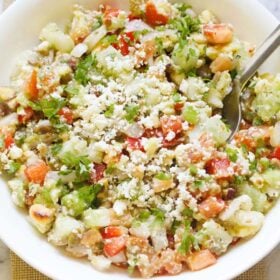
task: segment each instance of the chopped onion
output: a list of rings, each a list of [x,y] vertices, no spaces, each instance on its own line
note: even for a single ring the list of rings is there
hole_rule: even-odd
[[[116,255],[112,257],[107,258],[113,263],[125,263],[126,261],[126,257],[124,253],[124,251],[122,251]]]
[[[73,56],[79,58],[84,54],[87,52],[88,48],[86,44],[81,43],[77,45],[76,45],[72,51],[71,54]]]
[[[152,28],[141,20],[137,19],[135,20],[130,21],[126,24],[125,28],[126,32],[130,32],[146,30],[152,30]]]
[[[135,124],[130,125],[126,131],[125,132],[126,135],[133,138],[139,138],[143,135],[144,131],[143,127],[137,123],[133,123]]]
[[[12,113],[1,119],[0,120],[0,128],[6,127],[9,126],[16,125],[18,122],[18,117],[17,113]]]
[[[106,36],[107,32],[106,28],[103,24],[101,27],[95,30],[85,39],[83,43],[87,45],[89,51],[93,50],[93,49],[102,38]]]
[[[109,259],[102,255],[97,256],[95,255],[91,255],[90,258],[90,260],[95,269],[100,270],[98,271],[103,271],[109,269],[111,265],[111,261]]]

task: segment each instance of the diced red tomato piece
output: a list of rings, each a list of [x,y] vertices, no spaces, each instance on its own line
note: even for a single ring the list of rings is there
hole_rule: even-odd
[[[136,20],[136,19],[140,19],[139,16],[134,15],[130,13],[128,16],[129,21]]]
[[[195,271],[200,270],[207,267],[212,265],[216,263],[216,257],[207,249],[205,250],[203,250],[196,252],[193,253],[187,257],[187,263],[191,271]]]
[[[99,181],[103,178],[104,178],[104,173],[106,169],[106,165],[102,163],[98,164],[99,163],[94,163],[94,165],[93,169],[91,173],[91,180],[94,184],[95,183]]]
[[[157,9],[155,5],[152,1],[148,1],[146,5],[146,19],[147,23],[153,26],[164,25],[168,23],[169,18],[167,15],[161,14],[157,11]]]
[[[109,6],[105,6],[103,21],[103,23],[107,26],[109,26],[111,24],[112,20],[114,17],[118,17],[119,13],[120,13],[120,9],[111,7]]]
[[[121,237],[117,237],[108,239],[105,240],[104,248],[104,252],[106,256],[112,257],[116,255],[122,251],[123,250],[124,250],[126,243],[126,238],[123,236],[119,236]]]
[[[9,149],[14,143],[14,138],[12,133],[10,132],[6,132],[5,135],[4,139],[5,149]]]
[[[67,107],[63,107],[63,108],[59,110],[58,114],[64,118],[67,124],[72,124],[73,122],[73,114],[72,110]]]
[[[25,170],[25,174],[28,180],[33,183],[40,184],[42,185],[44,182],[46,175],[49,170],[49,168],[45,162],[44,161],[40,161],[36,163],[26,167]]]
[[[27,95],[30,100],[37,100],[39,96],[39,91],[37,85],[37,71],[35,70],[33,70],[29,78],[29,79],[26,84],[26,88],[25,90]]]
[[[178,102],[177,101],[174,105],[174,107],[175,111],[180,113],[182,110],[184,106],[184,103]]]
[[[213,44],[226,44],[231,42],[233,37],[233,31],[231,27],[227,24],[222,24],[224,23],[220,24],[207,24],[203,26],[203,31],[208,43]]]
[[[171,132],[175,132],[173,133],[178,134],[183,131],[182,125],[182,121],[180,117],[178,116],[166,117],[168,116],[163,116],[160,121],[161,121],[161,125],[162,131],[164,136],[166,136]]]
[[[26,124],[32,117],[34,113],[33,109],[30,107],[26,107],[25,109],[24,107],[24,111],[23,113],[18,115],[18,119],[19,123],[24,124]]]
[[[216,216],[221,212],[223,211],[225,207],[225,203],[222,199],[215,197],[209,197],[201,203],[199,204],[198,209],[199,207],[199,211],[204,217],[208,218],[212,218]]]
[[[159,137],[163,137],[162,129],[160,128],[155,128],[151,129],[146,129],[143,135],[146,138]]]
[[[162,147],[167,148],[171,148],[176,146],[184,142],[182,141],[185,140],[181,137],[175,137],[175,138],[170,141],[169,141],[164,138],[162,142]]]
[[[227,158],[220,159],[218,158],[214,158],[216,159],[211,159],[206,163],[205,168],[208,174],[215,174],[219,173],[222,175],[223,171],[224,172],[226,173],[228,168],[229,168],[230,164],[230,160]]]
[[[113,46],[115,48],[118,50],[120,50],[121,54],[124,56],[128,55],[130,51],[129,48],[132,44],[133,43],[135,38],[134,37],[134,32],[127,32],[125,33],[120,35],[118,42],[119,43],[114,43]]]
[[[108,239],[122,236],[124,234],[124,230],[120,227],[116,226],[109,226],[105,228],[101,231],[101,234],[103,238],[104,239]]]
[[[276,147],[270,156],[270,158],[274,158],[280,160],[280,146],[278,147]]]
[[[127,137],[126,142],[127,140],[128,146],[129,148],[133,150],[142,150],[142,151],[144,150],[143,146],[141,142],[141,139],[137,138]]]
[[[268,127],[264,126],[260,127],[250,127],[249,129],[243,130],[238,131],[234,138],[237,144],[241,145],[245,145],[248,150],[250,151],[254,151],[257,147],[258,143],[258,139],[262,139],[262,141],[267,142],[270,138],[270,131]]]

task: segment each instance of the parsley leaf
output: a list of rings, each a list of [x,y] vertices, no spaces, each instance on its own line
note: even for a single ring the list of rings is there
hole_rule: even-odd
[[[139,112],[139,108],[140,109],[138,105],[129,105],[125,107],[126,115],[125,114],[125,119],[130,123],[134,122],[134,121],[137,116]]]
[[[185,16],[181,17],[177,17],[174,19],[170,21],[170,26],[171,28],[176,30],[179,31],[180,37],[185,40],[187,36],[189,36],[191,33],[198,32],[200,28],[200,21],[198,18],[194,18],[187,14]]]
[[[96,207],[95,206],[95,204],[97,197],[98,193],[102,190],[102,186],[98,184],[97,185],[91,186],[85,186],[73,191],[62,198],[62,205],[69,209],[69,212],[75,217],[80,215],[84,212],[83,211],[92,206]]]
[[[65,92],[66,92],[68,93],[70,97],[72,97],[78,94],[79,94],[79,90],[80,90],[78,86],[73,85],[69,85],[64,88]]]
[[[51,97],[49,98],[45,98],[43,99],[38,103],[40,107],[40,109],[44,114],[47,118],[51,118],[56,115],[61,108],[66,104],[65,99],[60,99]]]
[[[92,55],[88,55],[88,56],[81,60],[78,65],[74,76],[75,80],[83,85],[86,85],[89,81],[90,79],[88,75],[90,69],[96,67],[97,62],[96,57]]]
[[[118,42],[117,35],[115,34],[111,34],[113,35],[108,35],[103,38],[100,42],[104,47],[106,47],[110,46],[110,45]]]
[[[63,146],[62,143],[56,143],[58,144],[53,144],[51,147],[51,151],[54,156],[56,156],[58,154],[62,147]]]
[[[9,169],[7,171],[8,174],[12,174],[16,173],[19,169],[21,165],[22,164],[12,161],[9,165]]]
[[[165,216],[164,212],[160,209],[156,208],[152,208],[151,211],[152,215],[156,216],[155,217],[155,222],[161,224],[164,222]]]
[[[231,148],[227,147],[226,150],[226,152],[230,160],[230,161],[235,162],[236,162],[238,158],[237,151]]]
[[[103,22],[103,20],[102,16],[97,16],[95,19],[94,24],[93,22],[92,29],[93,31],[97,29],[102,26]]]
[[[195,242],[195,239],[193,235],[191,234],[190,229],[190,223],[188,220],[185,224],[185,228],[182,239],[181,243],[178,249],[178,252],[182,254],[184,254],[188,253]]]
[[[155,178],[159,180],[164,180],[162,181],[166,180],[169,180],[173,177],[169,174],[167,174],[163,172],[158,173],[155,177]]]
[[[91,166],[90,167],[91,161],[85,156],[77,156],[70,152],[66,153],[61,158],[61,162],[70,168],[75,170],[77,179],[76,180],[75,182],[81,182],[86,181],[90,178]]]
[[[173,101],[176,103],[181,102],[181,95],[177,92],[178,93],[174,93],[172,97]]]
[[[105,117],[109,118],[112,117],[112,116],[114,112],[114,104],[111,104],[104,113]]]

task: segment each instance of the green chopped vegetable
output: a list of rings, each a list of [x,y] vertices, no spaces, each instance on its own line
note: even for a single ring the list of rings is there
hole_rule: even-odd
[[[130,123],[134,122],[134,121],[136,118],[139,112],[140,108],[138,105],[129,105],[125,107],[125,113],[126,111],[125,119]]]
[[[196,124],[199,122],[199,113],[195,109],[194,107],[190,105],[185,108],[183,112],[183,116],[184,120],[191,124],[195,125]]]
[[[61,162],[70,168],[75,170],[77,178],[77,182],[82,182],[87,180],[90,178],[91,166],[90,168],[91,161],[85,156],[77,156],[70,152],[66,152],[61,158]]]
[[[174,93],[172,97],[174,102],[176,103],[181,102],[181,95],[177,92],[178,93]]]
[[[172,176],[169,174],[163,173],[165,172],[162,172],[158,173],[155,177],[156,179],[161,180],[168,180],[172,179]]]
[[[46,117],[51,118],[57,114],[58,112],[66,103],[65,99],[61,98],[57,98],[52,97],[48,98],[41,99],[39,103],[40,109],[44,114]]]
[[[107,109],[104,114],[107,118],[113,117],[112,116],[114,112],[114,104],[111,104]]]
[[[92,55],[88,55],[87,57],[81,60],[77,67],[75,74],[75,80],[83,85],[85,85],[88,83],[90,79],[88,74],[89,72],[92,68],[96,67],[97,62],[96,57]]]
[[[230,161],[235,162],[236,162],[238,158],[238,154],[237,151],[229,147],[227,147],[226,150],[226,152],[230,160]]]
[[[186,37],[190,35],[191,33],[198,32],[200,28],[200,21],[198,18],[194,18],[187,14],[186,14],[182,17],[176,17],[176,18],[171,20],[169,24],[170,24],[170,28],[178,31],[181,38],[186,39]]]
[[[151,215],[151,212],[148,210],[144,210],[140,212],[138,219],[142,222],[146,221]]]
[[[190,229],[191,231],[190,223],[188,220],[185,224],[185,228],[182,239],[181,243],[178,249],[178,252],[182,254],[186,254],[188,253],[195,242],[195,237],[192,235]]]
[[[85,210],[94,204],[94,200],[96,199],[98,193],[102,190],[102,186],[100,185],[95,185],[93,186],[85,186],[73,191],[62,198],[62,205],[66,207],[69,211],[70,214],[75,217],[80,216],[83,212]]]
[[[12,161],[13,162],[9,163],[9,169],[7,171],[8,174],[12,174],[16,173],[19,169],[21,165],[20,163]]]

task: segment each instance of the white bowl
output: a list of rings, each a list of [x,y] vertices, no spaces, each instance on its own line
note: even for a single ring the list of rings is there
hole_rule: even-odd
[[[0,180],[0,238],[20,257],[35,268],[53,279],[64,280],[88,279],[109,280],[112,276],[116,280],[129,278],[125,271],[116,269],[111,272],[98,272],[86,261],[80,261],[66,256],[58,249],[47,243],[46,239],[38,234],[29,223],[26,214],[18,210],[12,203],[9,191],[4,180]],[[54,21],[64,24],[70,16],[73,3],[79,3],[95,9],[101,1],[85,0],[25,0],[15,2],[0,18],[0,85],[8,84],[9,76],[16,58],[20,52],[35,45],[41,28],[50,21]],[[175,280],[187,279],[192,280],[214,279],[219,280],[231,279],[248,269],[259,261],[275,247],[280,240],[280,229],[279,225],[280,209],[279,202],[266,217],[262,230],[253,238],[243,244],[237,246],[218,260],[217,264],[204,270],[196,272],[185,272],[171,278]],[[224,21],[232,23],[241,39],[258,44],[271,32],[278,22],[257,0],[192,0],[187,2],[192,4],[195,10],[209,9],[213,11]],[[280,54],[279,52],[264,66],[264,70],[275,72],[280,69]],[[128,1],[120,0],[112,1],[123,8],[127,7]],[[160,278],[167,280],[168,276]]]

